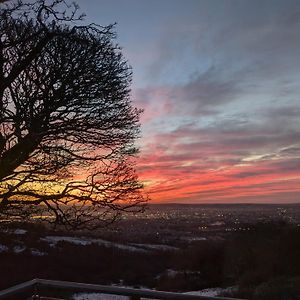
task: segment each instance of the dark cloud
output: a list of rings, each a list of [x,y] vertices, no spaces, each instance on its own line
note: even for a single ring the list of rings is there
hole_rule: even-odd
[[[274,160],[264,161],[265,162],[259,164],[256,168],[254,166],[252,171],[243,171],[232,174],[228,177],[244,179],[246,178],[262,176],[266,175],[279,174],[282,176],[296,172],[296,173],[300,171],[300,162],[299,158],[295,159],[290,159],[280,160],[280,159],[273,161]]]
[[[211,68],[202,74],[193,77],[190,81],[183,85],[172,86],[150,87],[138,89],[135,93],[134,98],[137,104],[143,107],[147,110],[152,111],[154,105],[156,112],[166,113],[166,108],[169,114],[174,116],[187,115],[191,116],[200,115],[214,115],[220,113],[222,105],[226,104],[238,99],[243,91],[235,80],[224,78],[216,68]]]
[[[283,104],[282,106],[276,107],[268,107],[267,109],[263,110],[263,114],[268,117],[273,118],[271,119],[278,118],[285,118],[291,121],[295,119],[300,122],[300,105],[298,106],[293,105],[288,106]]]
[[[208,114],[213,114],[218,112],[221,105],[231,102],[236,99],[241,92],[238,83],[234,80],[222,77],[221,72],[216,69],[217,68],[212,67],[183,86],[175,88],[173,88],[173,98],[177,103],[177,105],[181,111],[183,106],[190,106],[190,113],[203,115]]]
[[[300,66],[300,39],[299,35],[300,27],[300,7],[298,1],[229,1],[224,2],[204,1],[198,11],[198,15],[181,20],[180,26],[177,19],[167,30],[162,30],[161,44],[158,49],[159,56],[151,65],[149,78],[156,80],[161,84],[168,85],[175,81],[182,84],[174,92],[176,100],[187,105],[199,103],[196,113],[214,112],[220,105],[236,99],[243,94],[239,101],[248,95],[253,98],[259,95],[269,94],[264,101],[273,100],[287,90],[294,95],[299,95],[300,85],[294,79],[298,77]],[[198,73],[199,75],[191,79],[188,77]],[[191,105],[193,112],[195,107]]]

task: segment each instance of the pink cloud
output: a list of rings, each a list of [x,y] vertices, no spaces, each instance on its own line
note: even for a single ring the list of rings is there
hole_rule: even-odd
[[[172,202],[177,201],[200,202],[224,202],[228,201],[241,202],[278,201],[294,202],[299,200],[297,196],[300,184],[300,152],[297,147],[290,147],[294,151],[280,150],[280,146],[286,144],[295,137],[278,134],[268,131],[233,132],[227,132],[213,131],[209,129],[199,129],[191,127],[184,127],[169,133],[156,134],[150,144],[145,143],[139,162],[139,177],[147,183],[147,190],[154,202]],[[264,134],[265,140],[261,139]]]

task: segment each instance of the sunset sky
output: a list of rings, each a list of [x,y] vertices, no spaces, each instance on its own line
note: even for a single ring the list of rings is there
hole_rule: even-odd
[[[79,7],[87,14],[88,21],[106,25],[116,22],[117,41],[123,48],[123,53],[133,68],[132,98],[136,106],[145,109],[142,119],[142,137],[139,143],[141,150],[138,162],[138,172],[153,202],[209,203],[282,202],[300,202],[300,6],[300,1],[222,0],[78,0]]]

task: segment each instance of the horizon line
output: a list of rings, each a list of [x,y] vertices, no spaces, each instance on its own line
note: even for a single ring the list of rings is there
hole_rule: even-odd
[[[218,202],[210,203],[192,203],[174,202],[166,202],[168,203],[161,202],[153,203],[149,202],[148,205],[300,205],[300,202],[292,202],[286,203],[282,202],[276,203],[268,203],[270,202],[264,203],[255,203],[257,202],[245,203],[240,202],[234,203],[222,203]]]

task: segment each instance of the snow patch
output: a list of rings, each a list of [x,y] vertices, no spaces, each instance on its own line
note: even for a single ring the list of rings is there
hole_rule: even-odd
[[[13,252],[17,254],[22,252],[26,250],[26,247],[21,245],[17,245],[13,247]]]
[[[189,238],[186,238],[184,239],[190,242],[197,241],[205,241],[208,239],[205,237],[187,237]]]
[[[198,291],[195,291],[187,292],[184,294],[191,295],[204,296],[211,297],[215,297],[219,295],[223,290],[222,288],[209,288],[207,289],[202,290]]]
[[[37,249],[30,249],[32,255],[35,256],[44,256],[48,254],[45,252],[43,252]]]
[[[220,295],[221,293],[228,292],[232,292],[236,290],[238,288],[234,286],[233,287],[221,288],[222,287],[209,288],[198,291],[193,291],[184,293],[184,294],[200,296],[212,297],[216,297]]]
[[[93,293],[78,293],[74,295],[73,294],[72,300],[125,300],[130,299],[126,296],[114,295],[109,294]]]
[[[111,242],[101,239],[94,239],[81,237],[81,238],[77,237],[63,236],[47,236],[43,238],[41,238],[42,241],[46,241],[51,245],[49,246],[55,247],[58,242],[63,241],[78,245],[86,246],[87,245],[96,244],[104,246],[109,247],[117,248],[123,250],[135,252],[147,252],[147,250],[139,248],[135,246],[116,243]]]
[[[0,253],[5,252],[9,251],[8,250],[8,247],[2,244],[0,244]]]
[[[73,295],[72,300],[126,300],[130,298],[126,296],[125,296],[97,293],[77,293]],[[226,288],[216,287],[214,288],[209,288],[198,291],[192,291],[183,293],[183,294],[190,295],[202,296],[211,297],[216,297],[225,292],[231,292],[237,289],[235,288],[237,287],[228,287]],[[144,298],[140,298],[143,300],[152,300],[154,299]]]
[[[179,250],[179,248],[172,246],[161,244],[138,244],[134,243],[136,244],[130,244],[136,247],[139,247],[145,249],[152,250],[169,251],[174,251]]]
[[[43,241],[45,241],[49,243],[52,247],[56,246],[57,243],[61,241],[72,243],[78,245],[82,245],[84,246],[89,245],[93,242],[79,238],[74,237],[62,236],[47,236],[43,238],[40,239]]]
[[[16,235],[23,235],[27,233],[27,230],[21,229],[16,229],[13,233]]]

